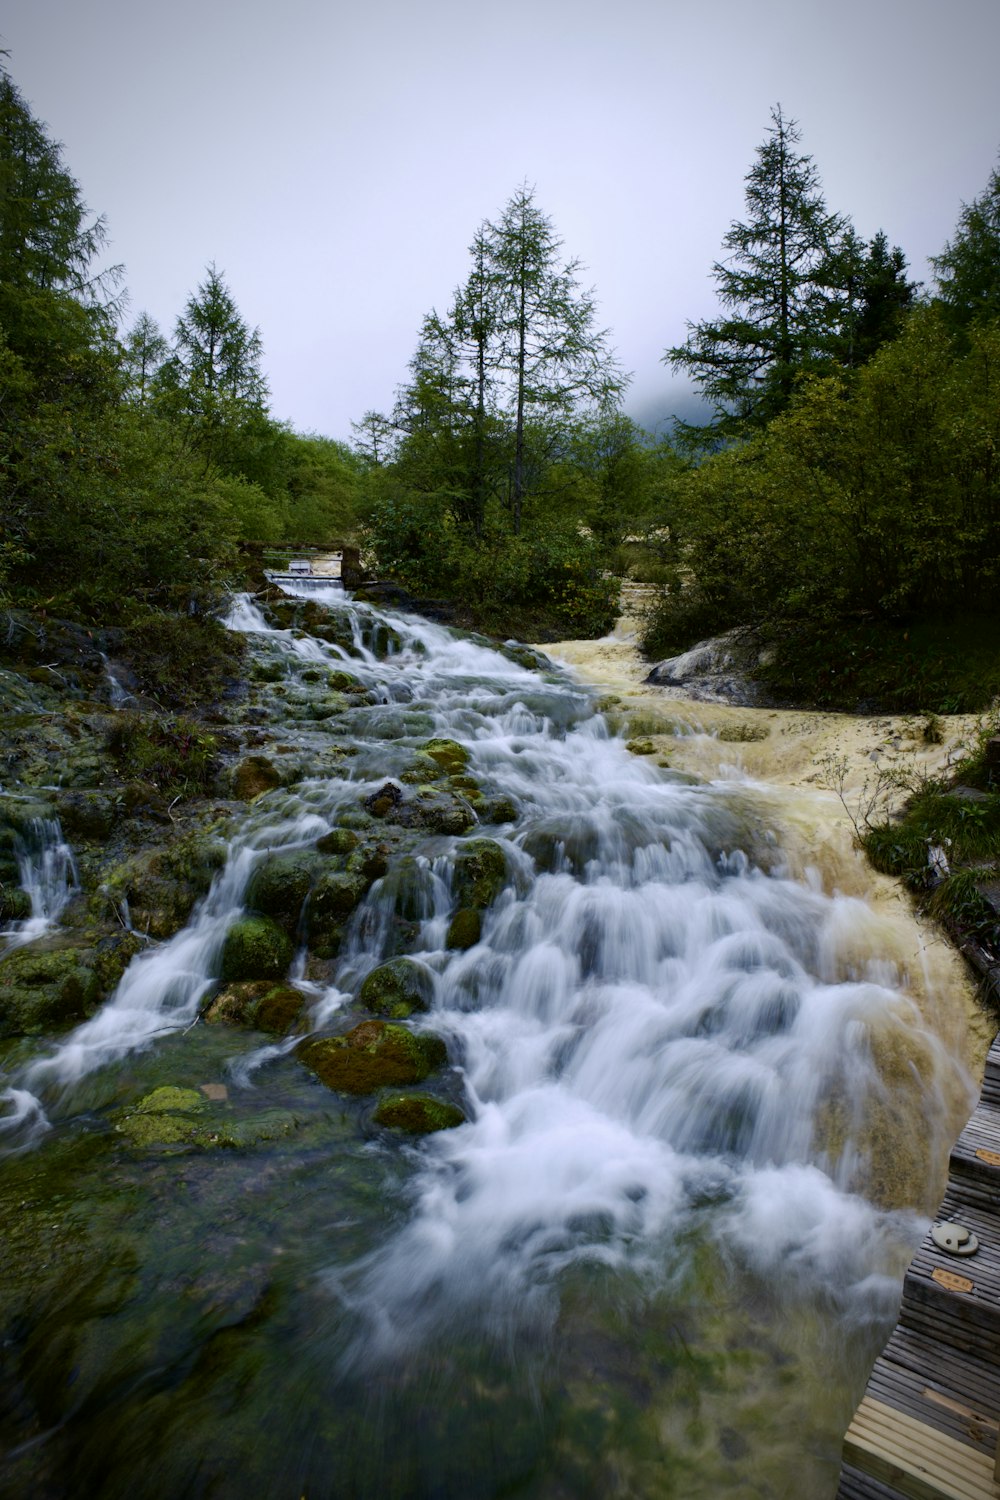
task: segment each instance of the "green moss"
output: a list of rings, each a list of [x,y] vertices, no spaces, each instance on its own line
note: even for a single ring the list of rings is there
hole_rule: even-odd
[[[272,918],[288,933],[294,935],[297,928],[303,907],[320,867],[315,857],[308,853],[299,851],[271,855],[259,863],[253,872],[247,887],[246,904],[254,910]]]
[[[0,923],[25,920],[31,916],[31,899],[28,893],[16,886],[4,885],[0,887]]]
[[[447,1053],[443,1040],[434,1036],[415,1034],[403,1026],[379,1020],[361,1022],[344,1036],[309,1040],[298,1047],[298,1054],[307,1067],[329,1088],[352,1094],[368,1094],[382,1088],[421,1082],[431,1071],[447,1062]]]
[[[388,1096],[380,1100],[373,1117],[377,1124],[415,1134],[425,1134],[456,1127],[466,1122],[466,1116],[458,1106],[425,1094],[403,1094]]]
[[[360,987],[357,1000],[366,1008],[380,1015],[394,1019],[405,1019],[415,1012],[427,1010],[433,993],[433,979],[427,967],[412,958],[398,957],[380,965],[369,973]]]
[[[456,852],[453,870],[453,891],[461,907],[486,908],[497,898],[506,881],[506,858],[501,846],[489,839],[473,839],[461,844]]]
[[[200,1113],[208,1108],[207,1100],[198,1090],[168,1085],[157,1088],[140,1099],[130,1112],[140,1114],[158,1114],[179,1112],[188,1113]]]
[[[339,827],[331,830],[317,841],[316,847],[317,851],[325,855],[347,856],[357,847],[359,840],[358,835],[350,829]]]
[[[481,934],[481,916],[477,909],[466,908],[455,913],[449,925],[446,937],[446,947],[453,950],[468,950],[479,942]]]
[[[259,1030],[283,1036],[295,1027],[301,1019],[304,1006],[304,997],[300,991],[289,985],[275,985],[265,980],[229,984],[214,998],[204,1014],[204,1018],[209,1024],[222,1023],[251,1026]]]
[[[32,1035],[85,1019],[93,1011],[100,997],[100,982],[89,963],[90,949],[67,946],[56,938],[49,947],[32,944],[9,953],[0,962],[0,1036]]]
[[[287,935],[274,921],[266,917],[244,917],[236,921],[226,935],[222,954],[220,976],[224,983],[250,979],[278,979],[285,975],[293,955],[292,945]]]
[[[434,761],[447,775],[455,775],[465,771],[469,761],[469,752],[455,741],[447,738],[436,737],[428,741],[424,748],[424,753]]]
[[[258,796],[279,786],[281,782],[280,774],[269,759],[259,756],[251,756],[239,763],[233,773],[233,789],[235,797],[244,801],[252,801]]]

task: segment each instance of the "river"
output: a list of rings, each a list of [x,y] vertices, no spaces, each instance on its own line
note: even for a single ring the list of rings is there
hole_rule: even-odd
[[[184,931],[137,957],[97,1016],[57,1042],[24,1042],[9,1061],[8,1089],[25,1127],[4,1164],[14,1256],[19,1216],[52,1215],[51,1258],[17,1273],[37,1278],[35,1320],[7,1371],[5,1493],[141,1500],[175,1497],[545,1497],[820,1500],[835,1493],[841,1437],[895,1316],[902,1273],[940,1194],[948,1148],[970,1111],[975,1087],[967,992],[903,913],[870,899],[854,856],[810,851],[804,813],[745,771],[734,748],[720,773],[700,776],[629,751],[580,679],[437,627],[311,590],[343,627],[340,642],[270,624],[248,598],[229,617],[285,692],[306,693],[318,670],[350,666],[368,699],[339,714],[328,768],[258,796],[239,821],[211,890]],[[414,838],[406,897],[392,868],[374,881],[325,971],[300,950],[291,969],[317,1032],[345,1031],[363,977],[404,946],[433,976],[431,1008],[407,1024],[445,1040],[450,1065],[441,1087],[465,1109],[466,1123],[416,1140],[372,1124],[372,1100],[332,1093],[304,1068],[293,1041],[198,1022],[255,868],[277,851],[309,850],[391,786],[408,796],[405,772],[435,735],[467,751],[467,776],[517,817]],[[123,1108],[153,1088],[206,1083],[244,1116],[273,1123],[247,1146],[136,1151],[118,1128]],[[462,844],[485,834],[503,849],[507,877],[470,947],[447,946]],[[332,741],[330,726],[300,715],[283,749]],[[386,626],[396,633],[388,655],[371,648]]]

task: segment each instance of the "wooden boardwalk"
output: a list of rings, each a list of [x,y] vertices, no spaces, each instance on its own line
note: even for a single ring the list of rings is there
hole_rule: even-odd
[[[937,1248],[928,1231],[905,1276],[899,1322],[873,1368],[866,1391],[845,1438],[837,1500],[1000,1500],[1000,1483],[995,1466],[1000,1425],[1000,1035],[989,1050],[980,1102],[950,1155],[948,1188],[935,1222],[956,1220],[979,1237],[978,1251],[960,1258]]]

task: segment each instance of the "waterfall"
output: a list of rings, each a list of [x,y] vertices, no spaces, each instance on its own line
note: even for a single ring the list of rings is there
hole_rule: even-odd
[[[78,889],[78,875],[72,849],[65,840],[58,819],[33,818],[23,833],[16,837],[15,851],[21,887],[27,892],[31,902],[31,916],[11,923],[0,933],[0,944],[8,950],[34,941],[56,924],[70,899]]]
[[[347,1412],[367,1412],[365,1392],[380,1391],[382,1421],[410,1455],[422,1441],[405,1389],[421,1368],[459,1399],[472,1349],[483,1362],[479,1403],[538,1349],[571,1348],[575,1381],[604,1348],[635,1347],[644,1315],[657,1330],[693,1318],[721,1362],[744,1315],[772,1327],[794,1305],[800,1326],[772,1338],[808,1342],[814,1308],[843,1330],[876,1330],[890,1316],[926,1189],[970,1084],[933,1029],[934,998],[887,960],[878,923],[861,901],[789,876],[755,802],[738,780],[698,785],[630,754],[577,683],[416,618],[385,615],[334,590],[307,590],[344,628],[326,639],[270,625],[250,598],[235,599],[227,621],[295,683],[303,671],[348,665],[366,697],[341,709],[337,737],[349,756],[261,798],[243,816],[224,866],[183,932],[136,957],[101,1012],[24,1066],[15,1079],[14,1112],[41,1139],[48,1118],[73,1110],[74,1088],[189,1029],[217,975],[225,934],[244,909],[248,881],[265,854],[311,848],[387,783],[401,789],[408,761],[431,736],[448,737],[468,753],[468,774],[518,812],[515,818],[415,840],[409,948],[433,977],[431,1009],[410,1024],[445,1038],[468,1120],[390,1158],[385,1143],[363,1147],[369,1173],[385,1172],[391,1213],[371,1206],[369,1239],[352,1239],[358,1213],[320,1215],[309,1283],[315,1296],[289,1391],[312,1382]],[[353,912],[329,979],[299,982],[315,1028],[330,1026],[399,937],[391,868]],[[448,948],[457,858],[466,839],[486,835],[503,849],[507,880],[468,949]],[[285,1042],[234,1058],[227,1079],[235,1094],[300,1087],[301,1067]],[[397,1493],[495,1493],[467,1470],[437,1491],[414,1456]],[[892,1191],[871,1189],[889,1150],[905,1178]],[[345,1461],[359,1493],[374,1492],[376,1479],[357,1455]],[[655,1477],[621,1493],[675,1494]],[[593,1302],[593,1349],[574,1332]],[[628,1332],[613,1332],[617,1298],[630,1308]],[[721,1494],[711,1477],[676,1494]],[[570,1483],[529,1493],[600,1493]],[[724,1397],[705,1377],[705,1412]],[[434,1463],[448,1465],[449,1441],[438,1436]],[[662,1443],[680,1442],[661,1412]],[[495,1460],[513,1487],[517,1463]],[[729,1460],[713,1450],[708,1476]]]

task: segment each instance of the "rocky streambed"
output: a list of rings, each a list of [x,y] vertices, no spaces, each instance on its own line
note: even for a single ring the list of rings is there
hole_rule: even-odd
[[[1,1378],[4,1492],[61,1495],[822,1495],[835,1489],[840,1436],[895,1311],[898,1279],[939,1190],[946,1154],[975,1089],[967,993],[944,961],[866,890],[845,845],[806,857],[806,817],[732,763],[710,765],[691,722],[646,722],[623,681],[603,717],[594,691],[529,647],[502,648],[343,598],[236,600],[227,624],[247,654],[200,709],[165,712],[108,641],[72,631],[8,651],[0,684],[9,710],[0,814],[3,1209],[8,1243]],[[764,740],[723,740],[731,757]]]

